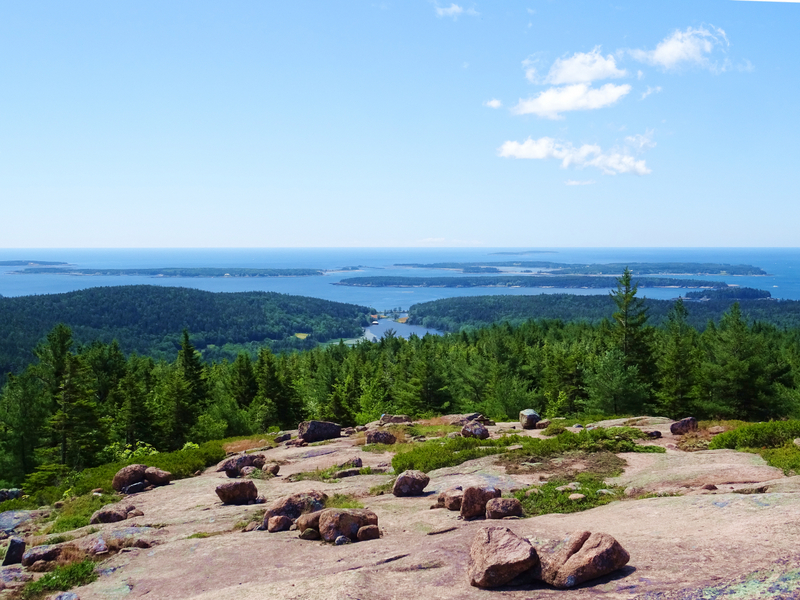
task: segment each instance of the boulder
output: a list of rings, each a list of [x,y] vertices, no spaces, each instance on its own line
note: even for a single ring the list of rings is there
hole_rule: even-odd
[[[87,550],[90,555],[95,556],[106,554],[110,551],[107,544],[103,538],[97,538],[92,540],[88,546]]]
[[[357,537],[358,541],[365,541],[380,538],[380,531],[378,525],[367,525],[360,528],[357,533]]]
[[[358,541],[357,535],[360,529],[365,526],[378,524],[378,517],[374,512],[364,509],[332,509],[324,509],[319,519],[319,530],[323,540],[330,542],[334,542],[338,537],[343,536],[347,537],[351,541]]]
[[[396,424],[411,423],[412,421],[410,417],[406,415],[391,415],[385,414],[381,416],[379,423],[383,425],[390,424]]]
[[[269,465],[265,465],[262,469],[263,472],[269,474],[273,476],[277,476],[281,467],[277,464],[271,464]]]
[[[293,523],[291,518],[281,515],[271,516],[268,520],[267,530],[271,533],[289,530]]]
[[[351,436],[355,434],[356,432],[355,428],[351,427],[347,427],[342,430],[342,434],[346,436]]]
[[[248,477],[260,470],[253,466],[245,466],[247,467],[243,467],[239,473],[241,477]]]
[[[277,500],[266,510],[264,517],[264,525],[267,526],[269,518],[273,516],[280,515],[286,516],[293,520],[306,513],[311,513],[322,510],[328,497],[325,493],[312,490],[313,491],[297,493]]]
[[[551,425],[551,421],[547,419],[543,419],[539,421],[535,424],[535,429],[545,429]]]
[[[145,479],[151,484],[155,486],[161,486],[166,485],[172,480],[172,473],[153,467],[148,467],[145,472]]]
[[[356,426],[355,428],[356,432],[363,432],[367,431],[368,428],[366,426],[360,425],[362,426]]]
[[[800,447],[800,438],[796,438],[793,440],[793,444],[796,446]]]
[[[348,468],[350,469],[345,469],[335,472],[333,476],[337,479],[359,475],[361,470],[358,468]]]
[[[123,468],[114,475],[112,482],[112,486],[114,490],[119,492],[133,484],[141,482],[145,480],[145,474],[148,468],[147,466],[139,464],[132,464]]]
[[[717,435],[722,433],[725,432],[725,428],[721,426],[713,426],[708,429],[708,433],[711,435]]]
[[[224,483],[217,486],[215,491],[223,504],[231,504],[238,505],[247,504],[255,501],[258,495],[257,488],[252,480],[243,480],[241,481],[233,481]]]
[[[396,443],[396,438],[391,432],[380,430],[369,430],[366,435],[366,440],[367,444],[385,444],[390,445]]]
[[[281,433],[283,434],[279,434],[272,440],[276,443],[280,443],[291,440],[291,434],[289,433]]]
[[[335,545],[339,546],[341,545],[350,544],[351,540],[346,536],[342,535],[337,537],[334,541]]]
[[[299,531],[304,531],[307,529],[314,529],[319,530],[319,521],[323,510],[302,514],[296,519],[295,523]]]
[[[61,555],[62,547],[58,545],[42,545],[28,549],[23,555],[20,561],[23,567],[29,567],[38,562],[48,563],[54,561]]]
[[[117,503],[104,506],[93,513],[90,519],[90,524],[110,523],[119,522],[127,519],[128,513],[135,508],[131,506]]]
[[[521,425],[523,429],[532,429],[536,428],[536,425],[541,419],[540,415],[532,409],[525,409],[519,412],[519,420]]]
[[[522,504],[517,498],[491,498],[486,504],[485,515],[487,519],[501,519],[514,516],[518,517],[522,515]]]
[[[416,470],[409,470],[402,472],[396,479],[392,491],[393,495],[397,497],[416,496],[422,495],[424,488],[428,485],[430,478],[423,472]]]
[[[693,417],[688,417],[675,422],[670,425],[670,432],[674,435],[683,435],[691,431],[696,431],[698,428],[697,420]]]
[[[584,494],[578,493],[573,493],[568,496],[568,499],[572,501],[579,501],[584,500],[586,496]]]
[[[463,490],[461,486],[455,486],[440,493],[437,499],[437,505],[451,511],[460,511],[463,495]]]
[[[336,466],[342,469],[353,468],[361,468],[363,465],[363,460],[359,457],[355,457],[348,460]]]
[[[464,437],[483,439],[487,439],[490,435],[488,429],[484,425],[484,424],[478,421],[472,421],[467,423],[462,427],[461,434]]]
[[[255,466],[259,468],[263,467],[266,459],[261,455],[251,455],[235,455],[225,459],[217,465],[216,472],[226,472],[230,478],[236,478],[243,467],[250,466]],[[260,467],[255,463],[260,463]]]
[[[299,436],[305,443],[309,443],[333,439],[341,437],[341,426],[331,422],[311,420],[299,423]]]
[[[252,466],[258,469],[262,469],[266,463],[266,457],[261,454],[253,455],[252,462],[251,466]]]
[[[481,487],[467,487],[464,491],[460,509],[460,514],[463,519],[470,519],[484,516],[486,512],[486,505],[488,501],[494,498],[500,498],[501,494],[501,490],[488,486]]]
[[[126,487],[122,488],[121,492],[127,495],[130,495],[146,491],[146,481],[140,481],[130,485]]]
[[[564,541],[548,553],[539,552],[541,563],[540,578],[545,582],[559,589],[572,588],[585,582],[608,574],[626,565],[631,557],[611,535],[603,533],[592,533],[584,531],[570,534]]]
[[[18,564],[22,562],[22,558],[25,553],[26,543],[22,538],[16,537],[11,537],[6,550],[6,554],[1,565],[5,567],[9,565]]]
[[[468,571],[469,581],[472,586],[483,588],[492,588],[501,586],[509,582],[517,576],[537,566],[539,561],[535,550],[528,541],[519,537],[506,527],[490,527],[479,530],[471,544]]]

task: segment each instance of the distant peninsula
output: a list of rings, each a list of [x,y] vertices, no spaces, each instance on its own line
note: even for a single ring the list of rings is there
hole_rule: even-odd
[[[333,285],[365,287],[431,287],[454,288],[492,287],[553,288],[594,289],[613,288],[617,286],[617,277],[610,277],[577,275],[573,276],[551,275],[540,276],[520,275],[521,276],[430,277],[377,276],[345,278]],[[698,288],[721,289],[727,288],[728,284],[717,281],[655,277],[643,277],[635,281],[640,288]]]
[[[0,261],[0,266],[4,266],[8,267],[17,266],[37,267],[58,266],[67,265],[70,263],[62,262],[43,261],[33,260],[11,260],[9,261]]]
[[[80,276],[127,276],[201,278],[217,278],[228,277],[235,278],[292,277],[319,276],[324,274],[324,270],[303,268],[289,269],[218,268],[167,268],[141,269],[107,269],[31,267],[14,273],[26,275],[49,274],[56,274]]]
[[[672,262],[633,263],[579,264],[571,264],[543,261],[500,261],[498,262],[465,262],[415,263],[396,264],[397,267],[458,270],[465,273],[484,272],[498,272],[500,267],[513,268],[524,270],[536,270],[537,274],[546,273],[556,275],[621,275],[626,267],[635,275],[716,275],[739,276],[768,276],[767,272],[758,267],[750,265],[733,265],[721,263],[694,263]]]
[[[518,256],[526,255],[543,254],[556,254],[556,251],[534,250],[529,250],[525,251],[503,251],[499,252],[489,253],[489,255],[495,255]]]

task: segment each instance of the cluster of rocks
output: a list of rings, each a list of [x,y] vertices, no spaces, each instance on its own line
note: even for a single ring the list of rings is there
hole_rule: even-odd
[[[14,488],[9,489],[0,489],[0,502],[16,499],[22,497],[23,493],[22,489]]]
[[[291,495],[275,501],[265,512],[262,527],[271,533],[290,530],[298,530],[300,539],[309,540],[321,540],[339,545],[380,538],[377,515],[372,511],[364,509],[351,509],[323,508],[328,495],[318,491],[311,491]]]
[[[496,588],[510,583],[517,578],[539,580],[559,589],[572,588],[585,582],[609,574],[626,565],[630,558],[628,552],[611,536],[604,533],[576,532],[557,543],[536,548],[526,539],[520,537],[506,527],[489,527],[479,531],[471,544],[468,574],[470,585],[481,588]]]
[[[93,513],[90,519],[90,524],[114,523],[141,516],[144,514],[141,510],[135,508],[135,506],[123,503],[116,503],[107,505],[99,509]]]
[[[515,498],[501,498],[501,490],[490,486],[471,486],[464,489],[460,486],[455,486],[440,493],[437,498],[437,504],[430,508],[444,508],[451,511],[458,511],[462,519],[469,520],[483,517],[487,519],[501,519],[521,517],[523,511],[521,502]]]
[[[275,464],[267,464],[266,456],[259,454],[239,454],[229,457],[218,464],[216,470],[218,472],[225,472],[228,477],[233,479],[243,477],[248,477],[259,471],[270,476],[277,476],[279,472],[279,465]]]
[[[172,478],[172,474],[166,471],[154,467],[150,467],[140,464],[133,464],[125,467],[116,473],[112,481],[112,486],[115,491],[128,495],[145,491],[149,491],[155,487],[169,484]]]

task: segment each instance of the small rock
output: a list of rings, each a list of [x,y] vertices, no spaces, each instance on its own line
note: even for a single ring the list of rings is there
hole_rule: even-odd
[[[539,420],[536,424],[535,429],[545,429],[551,425],[551,421],[547,419]]]
[[[532,488],[528,490],[525,493],[526,496],[537,495],[541,494],[541,490],[537,488]]]
[[[715,426],[711,427],[707,430],[709,434],[713,435],[717,435],[723,433],[725,430],[725,428],[721,426]]]
[[[307,528],[300,533],[299,538],[305,540],[318,540],[322,538],[318,530],[311,528]]]
[[[614,492],[608,489],[600,489],[596,491],[598,495],[614,495]]]
[[[384,425],[387,424],[397,424],[410,423],[412,422],[410,417],[406,415],[390,415],[386,414],[381,416],[380,423]]]
[[[270,464],[264,466],[262,470],[265,473],[273,476],[277,476],[281,467],[277,464]]]
[[[141,482],[134,483],[126,487],[122,488],[121,492],[127,495],[131,495],[145,491],[145,481],[139,481]]]
[[[357,537],[358,541],[364,541],[376,539],[380,539],[380,531],[377,525],[367,525],[360,528],[357,533]]]
[[[624,492],[623,492],[626,497],[634,497],[638,496],[642,493],[642,489],[635,487],[632,486],[625,488]]]
[[[577,493],[573,493],[568,496],[568,499],[572,501],[579,501],[585,499],[585,495],[583,494]]]
[[[252,480],[244,480],[240,481],[233,481],[221,484],[216,487],[215,492],[224,504],[231,504],[240,505],[255,501],[258,495],[257,488]]]
[[[278,515],[269,518],[268,523],[267,530],[271,533],[289,530],[293,523],[291,518],[282,515]]]
[[[290,433],[284,433],[276,436],[273,441],[276,443],[281,443],[287,441],[288,441],[292,438]]]
[[[800,447],[800,438],[797,438],[793,440],[793,444],[796,446]]]
[[[127,519],[128,513],[135,508],[134,507],[117,503],[104,506],[93,513],[90,519],[90,524],[110,523],[119,522]]]
[[[118,471],[114,476],[112,482],[112,486],[115,491],[122,491],[132,485],[141,482],[145,480],[145,474],[148,467],[140,464],[133,464],[125,467]]]
[[[390,432],[382,430],[372,430],[367,432],[366,439],[367,444],[385,444],[390,445],[396,443],[396,437]]]
[[[490,435],[488,430],[484,425],[484,424],[478,421],[470,421],[462,427],[461,434],[464,437],[470,438],[487,439]]]
[[[473,586],[483,588],[492,588],[501,586],[507,583],[517,576],[537,566],[539,561],[535,550],[528,541],[519,537],[506,527],[491,527],[482,529],[477,533],[471,546],[468,569],[469,582]]]
[[[98,538],[91,542],[87,550],[90,555],[96,556],[105,554],[109,552],[109,549],[107,544],[103,538]]]
[[[348,544],[352,543],[351,542],[351,541],[347,536],[342,535],[338,537],[334,540],[334,544],[338,546]]]
[[[356,432],[363,432],[367,431],[367,427],[362,425],[355,427]]]
[[[674,435],[683,435],[691,431],[696,431],[698,428],[697,420],[693,417],[687,417],[671,424],[670,427],[670,432]]]
[[[144,516],[144,513],[139,509],[135,509],[134,507],[134,509],[128,512],[126,517],[127,519],[139,517]]]
[[[57,545],[39,545],[26,550],[20,561],[23,567],[30,567],[38,562],[47,563],[55,560],[61,555],[62,547]]]
[[[454,439],[460,437],[462,437],[460,432],[451,432],[447,434],[447,438],[450,439]]]
[[[22,558],[25,553],[26,547],[26,542],[21,537],[10,537],[5,556],[2,563],[3,567],[10,565],[22,563]]]
[[[73,592],[61,592],[54,595],[49,596],[46,600],[80,600],[79,596]]]
[[[579,424],[575,424],[574,423],[573,428],[578,429],[582,429],[584,428],[583,425]]]
[[[65,503],[62,501],[56,501],[53,505],[54,508],[56,509],[60,509],[64,507]]]
[[[494,498],[499,498],[501,495],[501,491],[493,487],[486,486],[482,487],[467,487],[464,491],[460,511],[460,516],[464,519],[469,519],[484,516],[486,512],[486,505],[488,501]]]
[[[172,479],[172,474],[166,471],[153,467],[148,467],[145,471],[145,479],[151,484],[155,486],[161,486],[169,484]]]
[[[711,490],[711,491],[719,489],[717,487],[717,486],[711,483],[709,483],[702,486],[702,489],[707,490]]]
[[[360,474],[360,468],[352,468],[350,469],[345,469],[338,471],[334,474],[334,478],[343,478],[347,477],[356,476]]]
[[[348,427],[342,430],[342,434],[346,436],[351,436],[355,434],[356,430],[352,427]]]
[[[460,511],[464,492],[461,486],[456,486],[440,493],[436,503],[450,511]]]
[[[415,470],[407,470],[400,474],[395,481],[392,492],[396,497],[417,496],[422,495],[424,488],[428,485],[430,478],[423,472]]]
[[[650,439],[658,439],[662,437],[662,435],[660,431],[656,430],[651,430],[653,431],[644,431],[643,433]]]
[[[567,539],[549,553],[538,552],[541,563],[541,580],[559,589],[572,588],[585,582],[608,574],[622,567],[628,563],[630,556],[612,536],[604,533],[577,532],[569,535]]]
[[[353,468],[361,468],[363,465],[363,460],[359,457],[355,457],[348,460],[338,465],[338,467],[342,469]]]
[[[341,426],[332,422],[311,420],[300,423],[298,427],[299,433],[299,438],[306,443],[310,443],[332,439],[341,437]]]
[[[251,521],[244,527],[242,531],[245,532],[250,532],[259,528],[260,524],[254,521]]]
[[[523,511],[521,502],[515,498],[493,498],[487,501],[486,506],[485,515],[487,519],[501,519],[509,517],[517,517],[521,516]]]
[[[519,412],[519,420],[521,425],[523,429],[532,429],[536,428],[536,425],[541,419],[540,415],[532,409],[525,409]]]
[[[102,494],[103,492],[103,488],[96,488],[92,490],[91,489],[91,493],[97,493]]]

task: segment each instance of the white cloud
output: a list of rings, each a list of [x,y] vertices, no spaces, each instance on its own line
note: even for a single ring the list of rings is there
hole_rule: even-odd
[[[656,142],[652,139],[655,132],[652,130],[648,130],[643,134],[638,134],[631,136],[627,136],[624,141],[629,145],[635,148],[640,152],[646,149],[652,148],[656,146]]]
[[[463,13],[464,11],[463,7],[453,3],[448,7],[443,7],[435,6],[435,10],[438,17],[450,16],[454,18]]]
[[[641,100],[643,100],[649,96],[656,93],[660,93],[662,91],[662,87],[660,86],[653,87],[649,86],[648,85],[646,91],[642,93]]]
[[[648,174],[652,171],[646,166],[646,162],[622,151],[614,150],[608,153],[604,153],[599,145],[585,144],[577,148],[568,142],[561,142],[549,137],[543,137],[537,140],[529,138],[524,142],[507,141],[498,150],[499,156],[508,158],[529,159],[546,159],[553,158],[561,161],[562,168],[592,166],[600,169],[606,174],[613,175],[627,173],[642,175]]]
[[[588,83],[593,81],[611,78],[618,78],[626,76],[627,72],[618,68],[613,55],[602,56],[598,47],[587,53],[576,53],[570,57],[557,59],[552,65],[544,83],[558,85],[576,83]]]
[[[449,7],[441,7],[435,4],[434,3],[435,12],[438,17],[451,17],[455,19],[462,14],[466,14],[472,16],[480,16],[479,12],[473,8],[469,8],[465,9],[461,6],[454,3],[451,3]]]
[[[532,114],[551,119],[557,119],[562,118],[560,113],[569,111],[597,109],[612,105],[631,91],[631,85],[622,85],[606,84],[597,89],[593,88],[586,84],[577,84],[556,88],[552,88],[544,91],[534,98],[524,100],[520,99],[518,103],[512,110],[515,115]]]
[[[493,99],[488,101],[484,102],[484,106],[486,106],[495,109],[502,107],[502,102],[497,99]]]
[[[677,30],[658,44],[654,50],[648,51],[637,49],[628,51],[638,61],[672,70],[677,69],[686,64],[696,65],[714,70],[720,70],[716,63],[710,61],[709,57],[717,47],[724,47],[729,45],[725,32],[721,29],[712,26],[708,29],[702,26],[698,28],[688,27],[685,31]]]
[[[565,185],[570,186],[580,186],[591,185],[597,183],[593,180],[587,180],[583,181],[577,180],[567,180],[566,182],[565,180]]]

